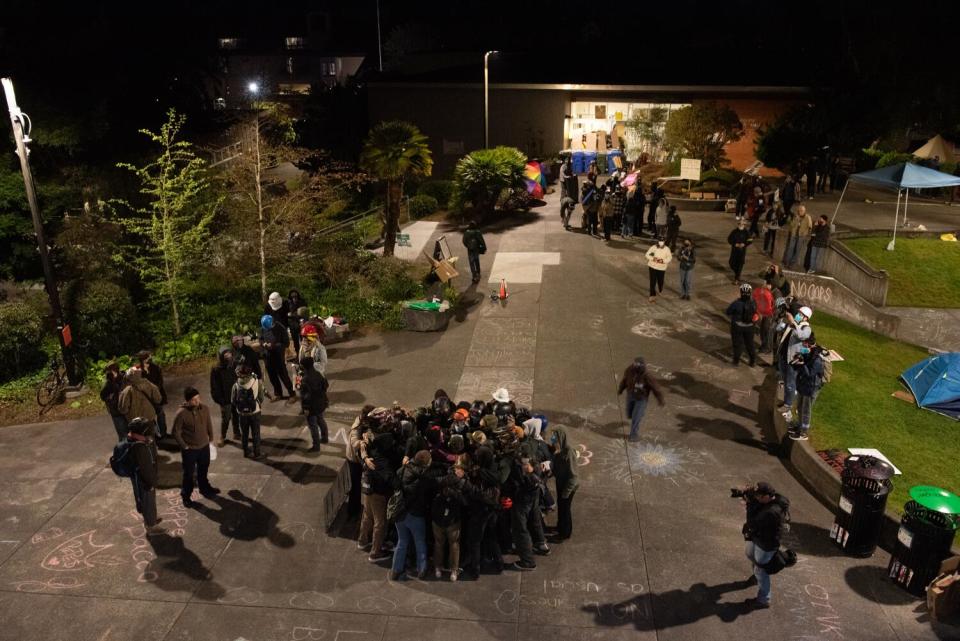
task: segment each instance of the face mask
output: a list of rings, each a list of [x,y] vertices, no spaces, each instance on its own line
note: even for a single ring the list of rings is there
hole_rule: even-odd
[[[665,243],[662,241],[658,241],[658,247],[663,247]]]
[[[795,318],[795,321],[799,323],[803,321],[804,319],[803,315],[799,313],[797,313],[794,318]]]
[[[806,354],[810,353],[810,348],[805,346],[801,346],[799,349],[799,353],[806,355]]]

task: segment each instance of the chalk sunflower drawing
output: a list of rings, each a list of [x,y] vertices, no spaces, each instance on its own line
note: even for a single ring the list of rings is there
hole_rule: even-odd
[[[704,475],[702,469],[705,462],[703,454],[690,449],[679,443],[656,437],[648,437],[638,442],[625,445],[617,442],[608,443],[594,455],[597,466],[612,477],[625,483],[630,483],[634,477],[665,479],[678,485],[681,481],[689,483],[702,483]]]
[[[653,476],[672,476],[681,471],[684,461],[684,457],[678,450],[665,447],[658,443],[638,443],[628,446],[627,455],[632,468],[646,475]]]

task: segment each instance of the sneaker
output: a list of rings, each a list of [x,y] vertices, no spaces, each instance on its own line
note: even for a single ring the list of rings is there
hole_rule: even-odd
[[[458,575],[457,571],[452,571],[450,574],[450,581],[455,583],[458,579]]]
[[[196,506],[196,504],[192,499],[188,497],[184,497],[183,499],[182,497],[182,503],[185,508],[192,508]]]
[[[379,551],[381,552],[371,553],[368,557],[368,561],[372,563],[377,563],[386,560],[391,559],[392,555],[384,551]]]
[[[549,556],[551,552],[550,547],[545,543],[541,544],[533,548],[535,553],[544,556]]]
[[[808,436],[806,432],[801,431],[797,430],[799,431],[794,431],[788,432],[788,435],[791,440],[798,441],[808,441]]]
[[[537,566],[534,562],[525,563],[522,561],[517,561],[512,564],[513,568],[520,571],[528,571],[535,570]]]
[[[438,568],[438,569],[435,570],[435,578],[439,580],[442,579],[442,570]]]
[[[357,545],[357,549],[363,551],[367,551],[372,547],[372,543],[369,542],[365,543],[358,541],[356,545]]]
[[[765,601],[755,597],[754,598],[750,598],[745,601],[746,604],[752,607],[760,609],[769,609],[771,606],[770,601]]]

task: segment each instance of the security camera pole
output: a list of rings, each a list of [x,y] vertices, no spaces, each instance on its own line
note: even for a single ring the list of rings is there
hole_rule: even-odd
[[[47,291],[53,317],[56,321],[63,360],[69,382],[74,386],[80,383],[79,374],[76,370],[71,348],[72,338],[69,325],[65,323],[60,302],[58,290],[49,255],[36,195],[34,183],[29,163],[29,151],[27,144],[31,141],[29,137],[29,117],[24,114],[17,105],[12,80],[4,77],[2,83],[7,103],[24,181],[27,199],[29,204]]]

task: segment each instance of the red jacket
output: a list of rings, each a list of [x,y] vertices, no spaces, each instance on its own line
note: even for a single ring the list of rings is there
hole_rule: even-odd
[[[764,287],[760,287],[753,290],[752,297],[756,305],[758,314],[762,317],[772,317],[774,313],[774,301],[772,292]]]

